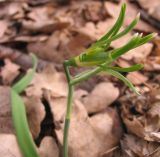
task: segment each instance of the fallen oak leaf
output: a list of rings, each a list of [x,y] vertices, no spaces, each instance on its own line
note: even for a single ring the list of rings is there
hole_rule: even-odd
[[[98,112],[103,110],[113,103],[118,97],[119,96],[119,92],[118,88],[115,87],[112,83],[108,82],[102,82],[95,86],[95,87],[91,93],[86,96],[87,97],[82,98],[82,102],[84,103],[85,108],[86,108],[88,113],[93,113]]]
[[[0,134],[0,154],[4,157],[23,157],[17,143],[15,135],[11,134]]]
[[[11,84],[14,80],[19,74],[20,72],[19,73],[20,66],[19,66],[16,64],[12,63],[9,59],[5,59],[5,63],[4,68],[3,66],[0,74],[1,79],[2,77],[2,81],[4,85],[11,85]]]
[[[52,137],[46,136],[48,137],[44,137],[44,138],[41,142],[40,147],[38,149],[39,153],[41,157],[59,157],[59,149],[56,142],[54,138]]]
[[[65,77],[63,73],[59,72],[57,72],[53,66],[46,66],[41,73],[36,73],[30,85],[25,91],[27,96],[35,96],[41,98],[42,98],[44,89],[45,90],[50,90],[53,97],[63,97],[67,96],[67,85]]]

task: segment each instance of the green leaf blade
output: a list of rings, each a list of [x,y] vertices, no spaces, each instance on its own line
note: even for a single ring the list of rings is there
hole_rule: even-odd
[[[131,22],[129,26],[123,30],[123,31],[109,39],[107,42],[111,42],[120,38],[128,33],[135,27],[139,20],[140,14],[138,14],[135,19]]]
[[[93,45],[93,46],[97,46],[102,42],[108,40],[108,39],[110,36],[114,36],[116,33],[117,35],[117,33],[121,27],[123,23],[125,15],[126,8],[126,4],[123,4],[121,8],[121,10],[117,20],[113,26],[107,34],[106,34],[102,37],[94,44]]]
[[[37,60],[36,56],[33,54],[31,54],[33,62],[33,69],[30,71],[19,81],[12,87],[17,93],[21,93],[29,84],[32,80],[33,78],[34,73],[35,73],[38,61]]]
[[[126,68],[116,67],[106,67],[115,71],[124,72],[132,72],[140,70],[145,66],[142,64],[136,64],[134,65]]]
[[[136,89],[132,83],[120,73],[111,69],[106,69],[105,72],[119,79],[125,83],[123,84],[125,84],[131,89],[138,95],[140,95],[140,94]]]
[[[11,93],[12,111],[12,115],[14,127],[16,131],[16,135],[19,146],[20,147],[22,152],[24,156],[25,157],[39,157],[38,153],[37,152],[36,147],[32,138],[27,121],[26,113],[24,104],[21,98],[15,90],[11,89]]]

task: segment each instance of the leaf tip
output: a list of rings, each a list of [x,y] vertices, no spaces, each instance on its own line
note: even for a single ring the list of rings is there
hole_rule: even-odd
[[[137,21],[139,21],[140,17],[141,13],[140,15],[140,12],[139,12],[136,17]]]
[[[152,33],[152,37],[155,38],[158,34],[159,33]]]

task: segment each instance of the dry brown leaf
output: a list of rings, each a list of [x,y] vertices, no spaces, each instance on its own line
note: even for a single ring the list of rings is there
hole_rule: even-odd
[[[4,157],[23,157],[19,149],[15,135],[9,134],[0,134],[0,155]]]
[[[30,130],[34,139],[36,139],[38,136],[40,132],[41,128],[41,123],[45,116],[45,110],[44,106],[41,101],[39,97],[35,97],[33,96],[31,97],[24,97],[24,101],[26,108],[27,116],[29,124]]]
[[[28,44],[28,48],[27,46],[29,52],[33,52],[39,57],[45,60],[54,61],[52,62],[62,63],[64,60],[65,56],[68,57],[64,47],[69,41],[68,36],[67,38],[67,33],[63,31],[56,31],[48,38],[49,39],[45,41],[41,41],[30,43]]]
[[[3,20],[4,19],[0,20],[1,29],[0,30],[0,43],[4,43],[10,41],[14,36],[15,38],[16,33],[16,30],[13,25],[13,22],[9,21],[5,19]]]
[[[49,37],[47,35],[43,35],[31,36],[27,36],[23,35],[25,36],[21,35],[23,36],[16,36],[14,39],[14,41],[19,42],[25,42],[30,43],[39,41],[40,42],[45,42]]]
[[[63,122],[64,120],[65,113],[66,111],[66,107],[67,101],[66,97],[64,98],[58,98],[52,97],[51,93],[47,91],[45,93],[45,97],[48,101],[49,102],[52,113],[54,116],[54,121],[57,123]],[[86,109],[83,107],[82,103],[78,100],[74,100],[72,105],[73,107],[72,117],[73,119],[75,118],[82,119],[86,119],[87,115]]]
[[[156,49],[155,47],[155,52],[156,56],[160,56],[160,36],[159,36],[155,38],[156,39],[152,41],[155,43]]]
[[[105,8],[104,9],[103,4],[98,1],[94,2],[86,4],[84,11],[84,17],[85,17],[87,21],[91,21],[96,22],[102,20],[107,16],[107,12]]]
[[[116,146],[117,143],[119,143],[119,141],[122,135],[122,130],[121,126],[120,119],[115,109],[109,108],[106,109],[106,110],[91,117],[90,120],[91,123],[93,127],[96,132],[98,137],[101,141],[103,144],[102,154],[106,152],[104,151],[111,149],[111,148]]]
[[[123,118],[124,122],[126,125],[129,132],[133,133],[139,137],[144,137],[144,131],[145,133],[144,129],[144,125],[140,122],[142,121],[140,121],[136,118],[131,119],[133,120],[126,119],[128,118]]]
[[[91,44],[92,39],[91,38],[91,37],[86,34],[82,33],[79,33],[71,39],[65,46],[65,51],[68,52],[66,53],[71,55],[67,57],[75,56],[78,55],[84,51],[89,44]]]
[[[5,16],[15,20],[20,20],[18,19],[24,18],[25,14],[24,15],[25,9],[27,10],[28,9],[28,5],[27,5],[24,3],[10,3],[4,6],[5,8],[4,7],[5,11],[6,11],[4,16],[2,17],[6,17]]]
[[[141,73],[139,72],[133,72],[128,74],[127,73],[127,78],[135,85],[139,85],[145,83],[148,79],[148,77],[147,77]]]
[[[96,34],[97,29],[94,23],[92,22],[86,22],[83,27],[78,28],[76,31],[77,31],[88,36],[93,40],[96,40],[98,38]]]
[[[82,100],[82,98],[87,96],[89,94],[86,90],[80,89],[78,89],[74,91],[74,99]]]
[[[160,104],[158,101],[156,104],[155,102],[149,111],[148,110],[148,115],[152,117],[158,116],[160,119]],[[158,94],[158,93],[157,92],[157,94]]]
[[[47,33],[52,32],[54,31],[52,30],[61,29],[67,27],[69,24],[69,22],[65,21],[58,21],[58,19],[54,19],[53,16],[55,10],[53,6],[47,5],[49,6],[44,6],[33,8],[32,7],[31,13],[30,11],[27,15],[27,18],[31,20],[23,20],[22,23],[23,27],[29,31],[38,31]]]
[[[120,125],[119,120],[116,113],[112,110],[113,111],[109,110],[103,113],[99,113],[98,115],[93,116],[93,119],[91,116],[91,119],[87,117],[82,119],[83,118],[76,118],[77,114],[79,115],[79,112],[81,112],[81,110],[77,111],[76,110],[76,115],[74,112],[73,114],[71,122],[69,138],[69,153],[71,157],[84,157],[88,156],[93,157],[97,157],[102,156],[104,152],[105,152],[112,147],[117,145],[120,139],[121,133],[121,129]],[[58,129],[56,129],[56,133],[59,141],[62,145],[63,131],[63,125]]]
[[[39,135],[40,129],[40,125],[42,120],[44,119],[45,113],[43,104],[41,102],[40,98],[32,97],[25,97],[25,101],[24,103],[26,107],[28,122],[29,123],[31,132],[34,138],[35,138]],[[10,88],[6,86],[0,86],[0,122],[0,133],[10,133],[14,134],[15,132],[12,122],[11,108],[10,95]]]
[[[160,142],[159,141],[159,134],[160,122],[159,107],[159,103],[157,103],[147,102],[149,103],[148,105],[146,101],[150,101],[150,99],[141,101],[137,101],[137,103],[134,99],[136,98],[132,98],[132,100],[131,104],[126,103],[123,103],[122,112],[122,118],[126,126],[127,130],[131,133],[136,135],[148,141]],[[138,99],[142,99],[144,98],[140,96]]]
[[[160,21],[160,5],[159,0],[154,0],[150,1],[146,0],[138,0],[138,1],[142,8],[146,9],[148,11],[149,15],[150,15],[156,19]]]
[[[40,146],[38,150],[39,150],[39,153],[41,157],[59,157],[59,150],[57,145],[55,139],[52,139],[54,138],[47,136],[49,137],[44,137],[44,139],[42,141]]]
[[[74,157],[87,157],[85,156],[97,157],[100,147],[100,142],[94,131],[88,119],[87,113],[83,105],[79,102],[75,104],[74,102],[74,104],[72,114],[72,119],[70,128],[69,143],[69,156]],[[53,106],[51,103],[52,112],[54,113],[54,117],[56,124],[58,119],[59,123],[60,121],[60,119],[63,123],[64,115],[64,111],[62,114],[62,109],[63,110],[65,111],[66,101],[59,104],[58,105],[56,101],[53,101]],[[61,126],[57,127],[56,132],[59,141],[62,145],[63,137],[63,125],[60,123],[59,125]],[[59,108],[59,111],[61,111],[61,112],[57,112],[57,108]],[[60,118],[57,117],[61,117],[61,120]],[[60,107],[61,104],[61,109]]]
[[[0,20],[0,27],[1,25],[0,34],[0,39],[4,37],[6,32],[8,28],[8,22],[4,20]]]
[[[2,69],[1,73],[0,74],[1,79],[2,77],[2,81],[4,85],[11,85],[11,84],[15,78],[19,75],[20,71],[19,73],[20,66],[18,66],[18,65],[11,62],[10,60],[6,59],[5,60],[5,65]]]
[[[84,157],[88,156],[93,157],[97,157],[100,155],[100,151],[102,146],[102,144],[98,138],[92,127],[89,122],[88,119],[84,120],[77,120],[75,119],[71,121],[70,129],[69,142],[69,156],[72,157]],[[56,130],[56,132],[58,139],[62,145],[63,133],[63,129],[59,130]]]
[[[74,100],[72,105],[73,107],[72,111],[70,131],[69,144],[69,153],[71,157],[87,157],[85,156],[97,157],[104,153],[106,150],[111,148],[117,144],[121,135],[120,136],[121,132],[122,131],[116,132],[116,130],[121,130],[119,122],[119,119],[117,115],[114,110],[109,110],[104,113],[97,115],[96,119],[102,121],[102,124],[100,121],[99,124],[95,124],[94,119],[94,118],[89,119],[87,112],[83,104],[78,100]],[[54,116],[54,122],[56,125],[56,132],[58,139],[58,140],[62,145],[63,133],[63,129],[64,119],[66,108],[66,102],[67,102],[66,98],[58,98],[52,97],[50,92],[46,90],[45,97],[48,102],[49,102],[51,110]],[[102,135],[98,134],[98,131],[95,130],[99,128],[97,127],[101,127],[99,129],[104,134]],[[103,136],[106,139],[102,139]]]
[[[145,65],[144,68],[146,71],[152,71],[150,72],[155,71],[160,71],[160,56],[156,57],[152,57],[154,56],[150,57],[149,57],[145,60],[144,65]]]
[[[138,138],[138,137],[131,135],[125,135],[124,139],[121,141],[121,145],[123,150],[123,153],[125,153],[129,155],[129,157],[140,157],[145,156],[158,157],[158,153],[160,156],[160,152],[159,145],[158,143],[153,143],[149,142],[149,143],[143,140]]]
[[[0,86],[0,134],[3,133],[13,133],[14,131],[12,124],[11,112],[10,99],[10,88],[6,86]]]
[[[98,112],[104,109],[108,106],[112,104],[118,97],[119,96],[119,92],[118,88],[117,88],[111,83],[103,82],[101,83],[97,85],[96,85],[92,92],[87,96],[82,99],[84,100],[82,100],[88,112],[89,113],[93,113]]]
[[[124,25],[124,27],[129,25],[131,22],[136,16],[139,12],[139,9],[135,6],[128,2],[128,0],[124,0],[120,2],[119,5],[115,4],[111,2],[105,2],[105,6],[109,14],[115,19],[117,18],[121,7],[122,3],[126,3],[127,4],[126,13],[127,16],[125,16]],[[156,30],[151,26],[147,23],[141,20],[140,20],[136,26],[135,25],[135,29],[138,29],[139,31],[146,32],[155,32]]]
[[[47,90],[51,91],[52,96],[55,97],[63,97],[67,96],[67,86],[66,79],[64,74],[60,72],[56,72],[53,66],[48,66],[40,73],[36,73],[29,87],[25,90],[28,97],[29,96],[35,96],[41,98],[42,98],[44,89],[45,90]]]

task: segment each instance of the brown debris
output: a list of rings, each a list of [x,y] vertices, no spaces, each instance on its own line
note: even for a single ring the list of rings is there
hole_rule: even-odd
[[[45,116],[45,110],[43,105],[39,97],[35,97],[33,96],[31,97],[26,97],[25,96],[24,101],[26,108],[27,116],[29,124],[30,130],[34,139],[36,139],[38,136],[40,132],[41,128],[41,123]]]
[[[3,133],[14,133],[14,131],[12,123],[11,111],[10,96],[10,88],[7,86],[0,86],[0,136],[2,132]]]
[[[88,112],[89,113],[93,113],[98,112],[103,110],[113,103],[118,97],[119,96],[119,92],[118,88],[114,87],[115,86],[111,83],[103,82],[101,83],[96,86],[95,87],[91,93],[82,99],[83,102]]]
[[[59,157],[59,150],[57,145],[55,141],[56,140],[51,137],[45,137],[42,141],[40,146],[38,150],[39,150],[39,153],[41,157]]]
[[[0,76],[2,79],[2,83],[5,85],[11,85],[11,84],[14,80],[19,74],[20,73],[19,71],[20,67],[17,65],[13,63],[8,59],[5,60],[5,65],[2,69],[0,75]]]
[[[18,157],[23,157],[18,146],[17,141],[15,135],[11,134],[0,134],[0,154],[4,157],[11,157],[15,156]]]

